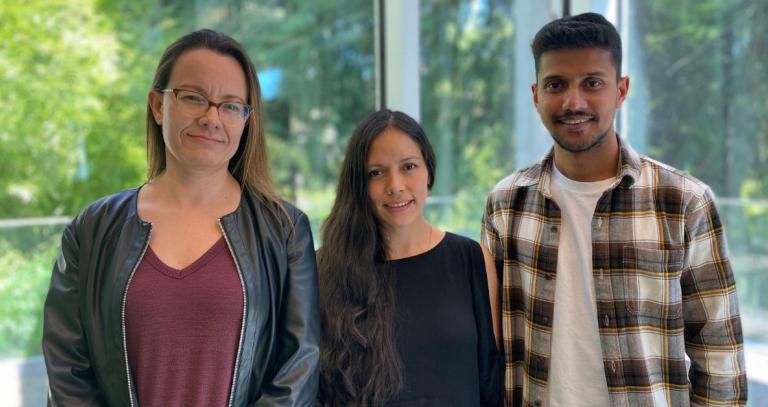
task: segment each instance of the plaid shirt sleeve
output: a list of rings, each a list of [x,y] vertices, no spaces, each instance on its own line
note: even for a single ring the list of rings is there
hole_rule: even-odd
[[[483,215],[481,226],[481,231],[480,242],[487,248],[494,259],[496,266],[497,272],[501,273],[502,269],[499,262],[503,262],[503,252],[501,248],[502,243],[495,228],[491,217],[493,213],[493,193],[491,193],[487,200],[486,209]]]
[[[689,375],[691,396],[691,402],[697,405],[745,405],[747,397],[747,383],[743,350],[743,340],[734,279],[728,255],[725,236],[711,190],[707,187],[702,194],[695,197],[685,214],[686,258],[681,283],[683,298],[683,314],[685,322],[685,342],[686,352],[691,360]]]

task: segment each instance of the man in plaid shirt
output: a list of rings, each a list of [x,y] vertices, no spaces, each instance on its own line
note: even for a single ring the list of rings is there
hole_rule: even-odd
[[[495,259],[503,283],[502,318],[506,371],[506,400],[509,405],[560,406],[645,406],[744,405],[747,395],[742,333],[735,286],[723,230],[710,188],[695,178],[637,153],[618,137],[613,126],[615,113],[626,97],[630,78],[620,76],[621,41],[614,27],[600,15],[590,13],[552,21],[538,32],[532,44],[537,76],[532,88],[534,105],[555,142],[552,151],[539,163],[516,172],[501,181],[489,195],[482,226],[482,242]]]

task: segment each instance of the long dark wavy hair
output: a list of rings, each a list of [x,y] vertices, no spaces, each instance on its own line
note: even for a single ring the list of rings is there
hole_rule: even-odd
[[[324,406],[379,406],[401,390],[403,382],[401,363],[396,344],[394,320],[395,300],[395,274],[388,265],[380,227],[369,199],[367,161],[372,141],[388,128],[395,128],[410,136],[420,149],[428,171],[428,187],[433,186],[435,173],[435,158],[433,150],[421,126],[405,113],[384,109],[371,114],[359,123],[349,141],[339,178],[334,205],[322,228],[322,245],[317,257],[320,280],[320,296],[322,323],[320,400]]]

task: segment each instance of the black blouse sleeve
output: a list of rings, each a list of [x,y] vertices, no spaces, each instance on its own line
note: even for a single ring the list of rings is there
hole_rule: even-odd
[[[503,399],[503,362],[501,354],[497,348],[494,335],[484,258],[480,247],[476,242],[472,249],[472,270],[470,278],[475,318],[477,324],[479,377],[480,381],[480,401],[482,406],[500,406]]]

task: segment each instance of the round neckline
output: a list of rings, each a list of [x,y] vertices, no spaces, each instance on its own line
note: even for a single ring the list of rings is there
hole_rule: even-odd
[[[437,250],[437,249],[443,245],[447,237],[450,232],[445,231],[441,239],[433,246],[427,250],[421,253],[416,254],[411,256],[399,258],[397,259],[387,260],[388,263],[393,263],[417,258],[425,255]]]

